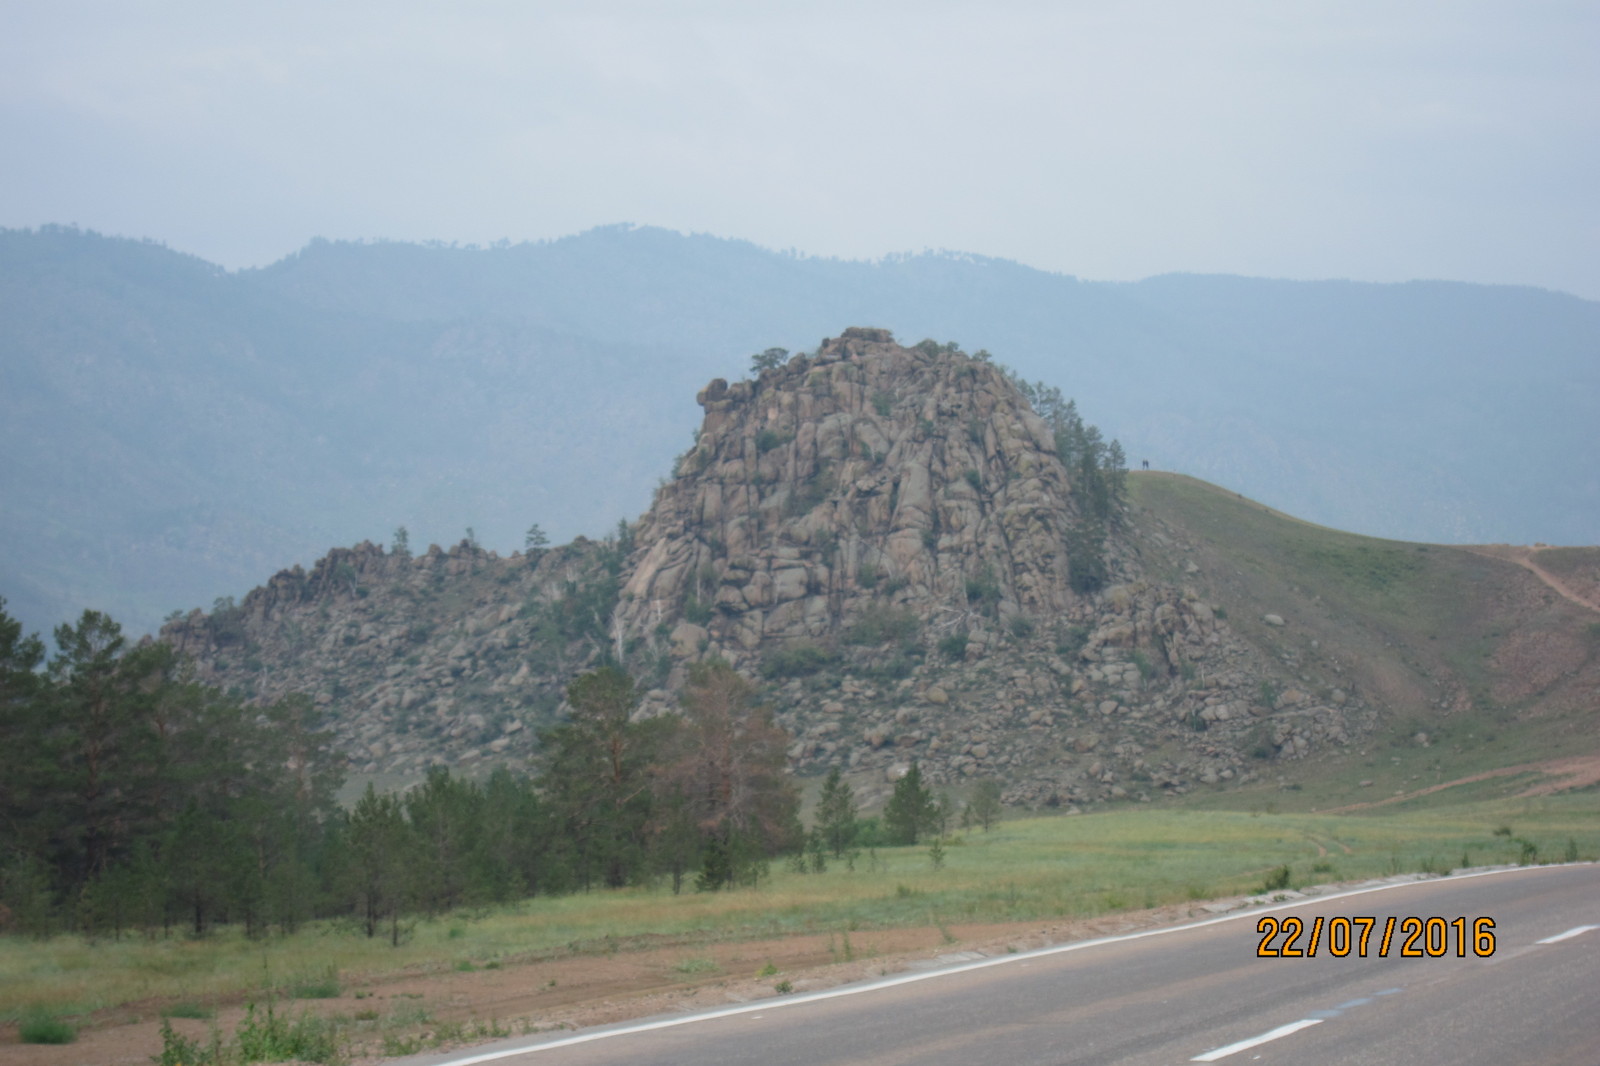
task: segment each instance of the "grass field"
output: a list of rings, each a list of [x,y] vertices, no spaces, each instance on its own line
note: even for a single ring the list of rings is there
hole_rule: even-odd
[[[292,936],[248,940],[231,930],[205,937],[86,942],[75,937],[0,940],[0,1019],[14,1021],[42,1010],[69,1017],[120,1006],[132,1014],[199,1010],[253,996],[317,997],[393,974],[512,965],[569,954],[626,951],[633,945],[696,944],[797,933],[1074,917],[1256,892],[1275,869],[1288,865],[1293,886],[1539,858],[1558,862],[1572,850],[1585,860],[1600,857],[1600,792],[1591,790],[1530,800],[1496,800],[1339,815],[1258,810],[1143,809],[1006,821],[990,833],[968,832],[946,847],[942,869],[934,869],[926,848],[895,848],[859,856],[853,871],[836,862],[823,874],[798,874],[779,863],[757,889],[674,896],[662,886],[527,901],[519,905],[422,919],[399,949],[335,923],[317,923]]]

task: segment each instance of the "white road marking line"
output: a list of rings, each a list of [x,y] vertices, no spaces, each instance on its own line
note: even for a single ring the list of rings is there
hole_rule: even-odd
[[[1247,1049],[1278,1039],[1311,1026],[1321,1023],[1322,1019],[1304,1019],[1277,1028],[1264,1034],[1223,1047],[1191,1058],[1190,1062],[1213,1062]]]
[[[1596,929],[1600,929],[1600,926],[1592,925],[1583,925],[1568,930],[1559,934],[1536,941],[1536,943],[1541,945],[1554,943],[1571,938]]]
[[[435,1066],[466,1066],[619,1036],[676,1027],[687,1024],[859,994],[998,965],[1017,964],[1027,965],[1028,960],[1156,936],[1168,935],[1252,917],[1299,906],[1389,890],[1513,873],[1528,873],[1530,868],[1517,866],[1431,879],[1364,886],[1336,893],[1265,905],[1190,923],[1051,946],[1023,953],[1003,955],[935,970],[917,971],[875,981],[727,1007],[690,1015],[581,1032],[573,1036],[535,1044],[437,1061]],[[1402,990],[1393,989],[1375,994],[1384,995]],[[1558,867],[1539,867],[1531,869],[1546,870]]]

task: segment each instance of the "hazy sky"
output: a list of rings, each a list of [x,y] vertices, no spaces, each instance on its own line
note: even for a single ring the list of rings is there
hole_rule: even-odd
[[[764,246],[856,258],[935,247],[982,253],[1093,279],[1124,279],[1174,271],[1390,281],[1422,277],[1541,285],[1600,300],[1600,2],[1325,2],[854,2],[514,3],[182,2],[0,2],[0,227],[68,222],[119,235],[150,237],[232,267],[269,263],[316,237],[497,241],[561,236],[605,223],[632,222],[748,239]]]

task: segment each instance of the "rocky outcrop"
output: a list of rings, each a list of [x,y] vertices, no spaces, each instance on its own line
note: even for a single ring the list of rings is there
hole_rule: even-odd
[[[706,416],[696,441],[641,523],[616,617],[630,640],[661,639],[679,661],[716,656],[772,680],[771,695],[795,739],[789,755],[801,772],[837,766],[882,789],[915,757],[935,784],[999,776],[1012,803],[1061,805],[1134,798],[1254,777],[1268,762],[1345,741],[1362,730],[1352,699],[1321,703],[1286,685],[1281,667],[1237,636],[1214,608],[1192,591],[1143,580],[1136,559],[1139,531],[1115,528],[1107,544],[1113,585],[1088,595],[1074,592],[1068,575],[1070,531],[1084,521],[1050,431],[999,366],[929,342],[908,350],[880,329],[853,329],[753,381],[714,381],[698,395]]]
[[[237,605],[171,622],[161,636],[196,658],[201,678],[262,698],[305,690],[327,709],[358,771],[412,774],[437,761],[465,767],[524,762],[535,752],[537,728],[561,717],[564,684],[604,656],[620,659],[648,691],[641,714],[669,712],[690,662],[718,656],[759,681],[794,740],[788,754],[797,773],[846,770],[868,803],[915,759],[936,786],[997,777],[1010,803],[1073,808],[1253,779],[1274,762],[1347,742],[1372,728],[1374,717],[1355,693],[1322,681],[1240,636],[1196,590],[1149,580],[1138,560],[1153,542],[1126,519],[1113,521],[1104,545],[1106,587],[1075,592],[1069,551],[1085,521],[1050,427],[1034,412],[1000,366],[930,342],[906,349],[880,329],[854,329],[747,382],[714,381],[700,393],[704,424],[649,511],[617,544],[589,542],[506,560],[464,544],[412,558],[367,544],[331,553],[309,573],[285,570]]]
[[[496,762],[525,762],[536,749],[536,732],[557,720],[565,681],[594,662],[604,642],[603,626],[566,610],[603,576],[608,546],[582,540],[564,548],[504,558],[466,543],[413,556],[369,543],[333,550],[308,572],[298,566],[281,572],[236,604],[221,600],[210,614],[197,611],[166,623],[159,636],[193,660],[197,679],[264,702],[298,691],[314,698],[356,772],[415,774],[436,763],[468,769]]]
[[[754,381],[714,381],[698,395],[706,416],[694,449],[680,460],[676,478],[661,490],[637,534],[639,544],[623,594],[622,620],[631,634],[688,621],[673,637],[680,645],[700,639],[703,653],[741,662],[778,642],[831,639],[871,605],[906,606],[937,629],[985,629],[1019,617],[1055,617],[1077,602],[1068,582],[1066,534],[1076,517],[1067,472],[1055,455],[1053,435],[1000,370],[987,362],[955,353],[900,348],[884,330],[854,329]]]

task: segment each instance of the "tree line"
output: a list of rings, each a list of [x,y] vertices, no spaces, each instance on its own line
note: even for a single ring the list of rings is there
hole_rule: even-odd
[[[293,930],[308,919],[341,918],[366,935],[402,940],[414,916],[474,905],[664,880],[674,892],[755,884],[779,854],[843,857],[861,845],[911,843],[943,830],[949,807],[926,790],[914,765],[880,820],[861,820],[853,794],[836,769],[826,782],[811,832],[800,826],[798,789],[785,771],[788,736],[762,704],[752,683],[720,661],[694,665],[681,696],[681,713],[642,718],[635,680],[611,665],[578,676],[566,689],[569,719],[542,734],[540,763],[522,774],[503,767],[476,781],[437,767],[405,794],[380,793],[370,785],[348,811],[336,803],[345,765],[310,698],[296,695],[262,706],[198,683],[170,646],[148,642],[131,646],[114,620],[96,611],[56,630],[53,657],[6,612],[0,598],[0,930],[41,935],[63,930],[108,937],[130,932],[203,934],[219,924],[241,925],[250,935]]]
[[[1077,510],[1077,522],[1067,535],[1069,582],[1080,593],[1092,593],[1104,587],[1109,577],[1104,545],[1110,528],[1116,525],[1126,504],[1126,456],[1118,440],[1105,441],[1098,427],[1083,420],[1074,400],[1064,397],[1060,389],[1042,382],[1029,383],[1008,368],[1001,368],[1052,431],[1058,456],[1071,476],[1071,495]]]

